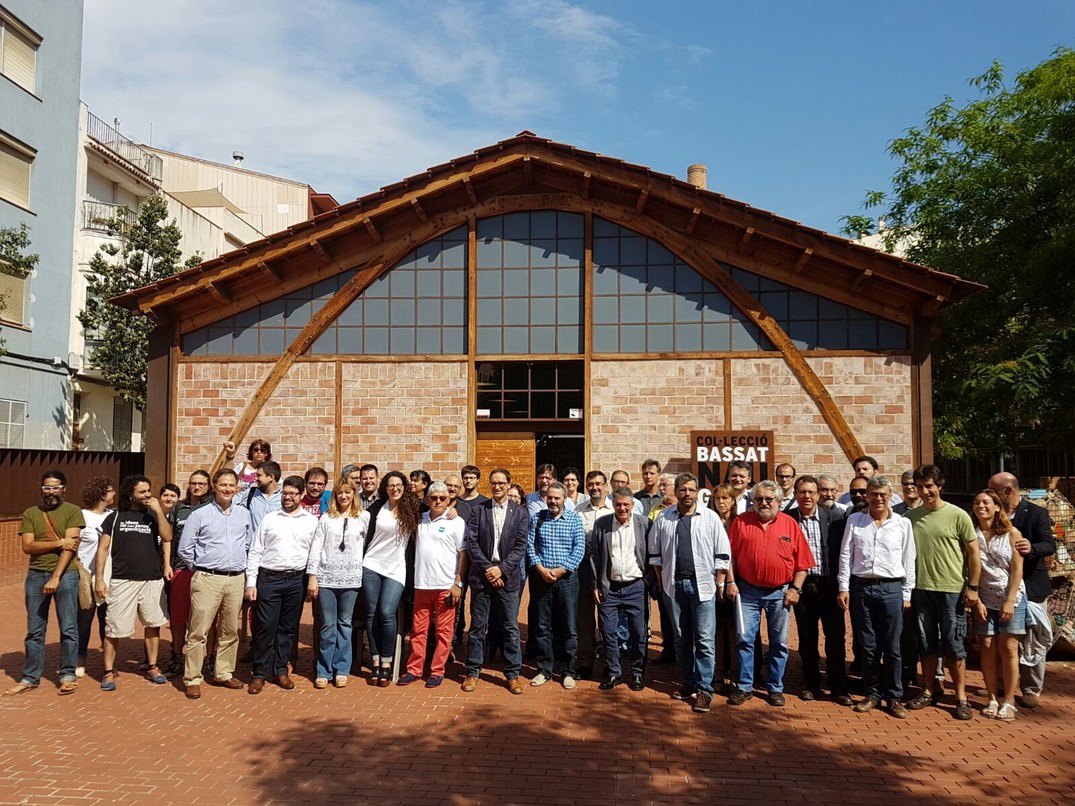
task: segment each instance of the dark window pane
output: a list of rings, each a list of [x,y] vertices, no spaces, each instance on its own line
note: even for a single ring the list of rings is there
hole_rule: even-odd
[[[670,264],[656,265],[651,264],[648,268],[647,277],[648,288],[653,292],[660,293],[671,293],[676,288],[677,280],[674,267]]]
[[[799,322],[793,321],[788,324],[788,334],[795,345],[801,349],[813,349],[817,347],[818,329],[818,325],[816,321]]]
[[[500,216],[489,218],[481,219],[476,222],[476,236],[479,241],[495,238],[500,238],[503,234],[503,229],[504,217]],[[479,252],[481,247],[479,243]]]
[[[556,364],[548,362],[535,362],[530,367],[530,388],[538,390],[555,390],[557,382],[557,375]]]
[[[530,369],[528,365],[524,363],[506,363],[502,365],[503,377],[503,388],[507,390],[525,390],[529,389],[531,385],[530,374]]]
[[[818,347],[822,349],[847,349],[848,345],[848,323],[841,321],[823,321],[819,323],[818,342]]]
[[[788,312],[788,295],[784,292],[768,292],[759,295],[759,301],[772,317],[778,321],[783,322],[787,320]]]
[[[620,268],[620,285],[619,289],[621,294],[644,294],[647,290],[646,274],[645,267],[631,266],[626,266]]]
[[[259,324],[261,319],[261,307],[258,306],[239,313],[235,315],[232,319],[236,327],[245,327]]]
[[[581,391],[560,391],[557,396],[557,417],[560,419],[569,419],[570,415],[571,409],[579,409],[583,408],[583,395]]]
[[[583,234],[584,216],[578,213],[556,212],[557,228],[557,235],[561,238],[582,238]]]
[[[478,392],[476,407],[479,409],[489,409],[489,417],[492,419],[501,419],[503,410],[500,397],[501,392]]]
[[[559,239],[557,249],[557,265],[561,267],[578,267],[582,265],[584,258],[584,241],[581,239]]]
[[[531,225],[531,213],[513,213],[502,216],[504,237],[507,239],[513,239],[521,241],[529,240],[532,236],[530,227]]]
[[[529,402],[529,393],[525,391],[510,393],[505,393],[504,400],[503,417],[506,419],[528,419],[530,415]]]
[[[529,236],[534,239],[543,238],[555,238],[557,234],[557,213],[554,211],[538,211],[530,214],[530,229]]]
[[[631,236],[621,238],[620,243],[620,263],[624,266],[644,266],[646,262],[646,239],[640,236],[637,237]]]
[[[551,419],[556,417],[556,396],[554,392],[532,392],[530,396],[531,413],[531,417],[535,419]]]
[[[724,321],[731,317],[734,307],[729,298],[718,292],[719,293],[705,294],[704,299],[703,319],[707,322],[713,322]]]
[[[607,220],[598,217],[594,217],[593,222],[593,232],[594,238],[613,238],[619,235],[621,231],[619,226]]]
[[[805,292],[793,291],[789,295],[789,317],[793,320],[816,320],[817,316],[817,297]]]
[[[262,326],[271,326],[276,327],[284,325],[286,303],[284,299],[277,299],[264,304],[261,306],[260,322]]]
[[[870,350],[877,349],[878,340],[877,337],[877,324],[875,320],[870,321],[856,322],[850,323],[849,342],[856,349]]]
[[[906,349],[908,345],[908,338],[906,326],[878,319],[878,349]]]
[[[680,293],[695,293],[703,291],[703,279],[701,275],[691,267],[680,264],[676,267],[675,276],[676,291]]]
[[[533,267],[555,267],[557,263],[557,253],[556,255],[557,243],[555,240],[535,240],[531,242],[530,253],[530,265]]]
[[[206,345],[208,338],[208,328],[201,328],[183,336],[182,345],[183,353],[189,355],[204,354]]]
[[[211,327],[209,330],[209,337],[207,343],[209,355],[228,355],[233,354],[233,330],[229,327],[225,328]]]

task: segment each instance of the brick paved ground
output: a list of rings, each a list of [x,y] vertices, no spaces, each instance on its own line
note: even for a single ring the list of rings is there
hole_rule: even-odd
[[[170,803],[201,804],[375,801],[390,803],[724,802],[729,803],[840,802],[1070,802],[1075,783],[1075,662],[1050,662],[1047,699],[1036,712],[1024,710],[1013,725],[979,719],[956,723],[946,711],[928,709],[901,723],[879,712],[862,716],[828,702],[802,703],[792,696],[782,711],[755,700],[736,710],[718,699],[711,714],[697,715],[668,696],[675,684],[667,667],[655,667],[653,686],[638,694],[621,687],[608,695],[589,680],[570,693],[553,684],[512,697],[496,672],[485,675],[477,693],[466,695],[459,690],[459,666],[442,688],[373,689],[356,679],[348,689],[316,691],[305,676],[293,692],[270,686],[258,697],[207,686],[201,701],[189,703],[176,685],[155,687],[136,673],[141,646],[130,640],[121,646],[119,691],[106,695],[88,678],[73,697],[57,697],[54,670],[38,691],[0,701],[0,803]],[[0,686],[8,688],[21,672],[24,620],[21,585],[0,588]],[[55,625],[50,628],[48,669],[58,667]],[[789,691],[798,691],[798,664],[794,656],[789,669]],[[98,678],[101,657],[94,647],[89,658],[91,675]],[[981,674],[972,672],[972,686],[981,686]]]

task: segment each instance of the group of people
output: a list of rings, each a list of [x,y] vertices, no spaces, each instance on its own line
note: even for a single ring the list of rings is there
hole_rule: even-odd
[[[352,626],[363,623],[370,654],[369,686],[442,685],[449,658],[466,644],[463,692],[475,691],[491,648],[501,652],[508,690],[523,694],[523,651],[518,616],[524,586],[529,590],[527,653],[537,670],[528,685],[543,686],[557,675],[566,690],[604,664],[599,690],[646,688],[651,601],[658,604],[663,646],[653,663],[678,663],[681,683],[672,696],[708,713],[715,692],[739,707],[763,685],[769,705],[783,707],[790,613],[795,613],[803,671],[802,700],[830,698],[861,713],[884,707],[895,718],[941,702],[943,669],[953,677],[956,719],[972,719],[965,674],[967,626],[978,634],[988,697],[983,716],[1014,720],[1017,687],[1027,708],[1041,696],[1049,637],[1044,602],[1051,588],[1044,559],[1056,550],[1046,510],[1023,502],[1016,477],[1000,472],[974,497],[972,515],[943,500],[944,476],[931,464],[903,474],[898,494],[870,456],[858,457],[846,495],[832,476],[800,474],[789,463],[775,467],[775,479],[752,482],[752,466],[732,461],[724,482],[709,494],[691,473],[667,474],[653,458],[641,463],[641,489],[633,490],[628,473],[538,466],[536,491],[526,494],[503,467],[488,472],[489,497],[478,492],[482,470],[470,465],[438,482],[423,471],[381,473],[373,464],[345,466],[333,485],[320,466],[284,478],[267,442],[259,438],[233,467],[191,473],[185,492],[169,483],[157,491],[143,475],[92,479],[81,489],[82,507],[64,501],[67,480],[59,470],[43,474],[40,504],[25,510],[19,532],[28,556],[26,661],[21,681],[4,694],[29,692],[41,683],[50,602],[60,623],[60,694],[72,694],[84,672],[94,618],[102,641],[101,689],[115,692],[118,642],[144,626],[144,676],[157,685],[181,674],[187,698],[199,699],[207,675],[218,686],[260,694],[268,681],[290,690],[303,603],[315,602],[315,688],[344,687],[363,655]],[[250,609],[252,674],[247,684],[235,677],[244,607]],[[851,623],[854,670],[861,674],[862,698],[854,701],[846,656],[846,613]],[[172,660],[159,662],[160,629],[170,625]],[[400,632],[409,632],[409,656],[395,668]],[[906,700],[904,686],[917,676],[921,692]],[[760,636],[763,613],[769,647],[763,658]]]

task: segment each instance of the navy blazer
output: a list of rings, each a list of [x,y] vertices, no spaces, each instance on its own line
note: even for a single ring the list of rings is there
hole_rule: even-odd
[[[525,564],[529,530],[529,514],[527,509],[509,501],[500,540],[500,567],[503,574],[504,590],[516,591],[521,589],[525,575]],[[491,500],[487,500],[476,506],[472,506],[464,538],[464,548],[470,560],[469,580],[470,586],[480,589],[486,582],[485,572],[493,565],[492,559],[495,533]]]
[[[1023,558],[1023,577],[1029,601],[1044,602],[1051,592],[1052,588],[1047,566],[1043,559],[1056,553],[1056,544],[1051,521],[1046,508],[1021,500],[1011,520],[1014,527],[1020,531],[1021,535],[1031,543],[1030,553]]]
[[[819,519],[822,550],[827,560],[828,577],[835,581],[838,572],[840,551],[846,522],[845,514],[837,513],[819,505],[816,510]],[[785,513],[795,519],[797,523],[801,523],[803,517],[797,504]]]

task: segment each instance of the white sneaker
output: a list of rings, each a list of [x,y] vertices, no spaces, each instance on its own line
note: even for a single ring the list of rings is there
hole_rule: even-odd
[[[564,675],[562,682],[562,686],[564,689],[571,690],[575,689],[577,685],[576,679],[570,675]]]
[[[75,670],[75,678],[81,678],[85,677],[86,673],[85,667],[81,666],[77,666]]]
[[[530,685],[534,687],[538,687],[542,686],[550,680],[543,673],[539,673],[530,681]]]

